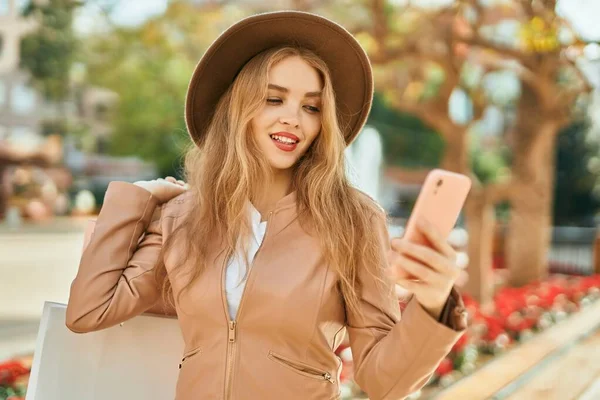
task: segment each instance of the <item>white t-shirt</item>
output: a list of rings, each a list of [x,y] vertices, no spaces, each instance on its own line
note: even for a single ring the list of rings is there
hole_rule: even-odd
[[[246,266],[243,258],[239,252],[229,260],[225,276],[225,288],[229,314],[231,319],[235,321],[241,298],[245,287],[247,275]],[[261,215],[250,202],[249,206],[251,217],[251,223],[253,235],[250,241],[247,255],[250,264],[251,264],[265,236],[267,221],[261,222]]]

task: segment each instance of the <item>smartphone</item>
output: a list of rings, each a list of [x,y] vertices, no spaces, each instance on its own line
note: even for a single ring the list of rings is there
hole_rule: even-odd
[[[428,246],[432,245],[420,231],[417,226],[418,221],[424,218],[432,224],[440,232],[443,237],[447,238],[450,234],[457,221],[471,187],[471,179],[464,175],[440,169],[434,169],[428,173],[406,226],[403,238],[413,243]]]

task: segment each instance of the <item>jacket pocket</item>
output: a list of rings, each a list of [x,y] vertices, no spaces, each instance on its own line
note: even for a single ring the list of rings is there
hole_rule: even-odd
[[[270,351],[268,356],[271,360],[276,362],[289,369],[301,375],[315,379],[326,381],[333,384],[335,381],[330,373],[326,371],[319,369],[298,361],[292,360],[286,357],[276,353]]]
[[[196,348],[191,350],[185,353],[184,354],[179,365],[179,369],[181,369],[184,363],[192,357],[201,353],[201,348],[199,347]]]

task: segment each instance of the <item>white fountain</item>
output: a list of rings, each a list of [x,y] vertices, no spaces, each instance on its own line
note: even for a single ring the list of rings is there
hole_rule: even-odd
[[[362,132],[352,144],[345,150],[346,162],[346,169],[347,175],[350,181],[355,187],[364,192],[378,202],[380,201],[380,178],[383,159],[382,152],[382,143],[379,132],[374,128],[366,125]]]

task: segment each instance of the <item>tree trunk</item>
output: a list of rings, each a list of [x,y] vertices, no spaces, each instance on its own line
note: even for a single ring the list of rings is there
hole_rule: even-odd
[[[512,138],[513,148],[513,180],[517,188],[512,192],[510,201],[511,205],[510,218],[505,250],[505,259],[510,276],[509,281],[512,286],[521,286],[531,282],[545,278],[547,274],[547,258],[551,236],[555,154],[556,137],[561,125],[554,118],[554,113],[544,112],[536,108],[537,102],[532,92],[525,87],[520,101],[517,127]]]
[[[467,269],[469,279],[464,290],[483,305],[491,303],[493,296],[493,278],[492,259],[495,219],[494,205],[486,201],[482,188],[474,188],[471,192],[464,207],[467,229],[469,237],[468,244],[468,249],[469,263]]]
[[[493,204],[487,204],[482,188],[473,187],[463,210],[465,217],[468,236],[468,243],[467,252],[469,259],[467,270],[469,278],[464,290],[482,304],[487,304],[492,300],[493,292],[492,249],[495,219]],[[441,165],[444,169],[464,174],[470,175],[469,158],[470,154],[468,145],[469,139],[466,126],[455,125],[452,131],[445,134],[446,144],[444,155]]]
[[[465,126],[453,125],[447,127],[443,135],[445,139],[445,146],[443,156],[441,163],[441,168],[451,171],[468,175],[470,171],[469,164],[469,159],[468,136],[466,131],[467,127]]]
[[[551,181],[553,172],[547,170],[539,172],[540,178],[546,182],[530,183],[518,182],[518,188],[513,195],[511,203],[510,219],[505,251],[505,260],[510,276],[509,281],[512,286],[521,286],[531,282],[543,279],[547,276],[547,258],[551,236],[551,229],[552,185]]]

